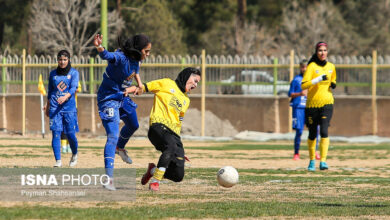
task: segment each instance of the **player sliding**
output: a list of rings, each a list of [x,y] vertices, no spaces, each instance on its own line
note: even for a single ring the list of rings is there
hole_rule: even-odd
[[[132,161],[124,148],[129,139],[139,126],[136,111],[137,106],[128,96],[129,93],[142,94],[142,83],[139,76],[140,62],[150,55],[151,43],[147,36],[140,34],[127,39],[125,42],[118,41],[120,49],[115,52],[108,52],[101,44],[104,36],[96,35],[93,42],[98,51],[101,58],[108,61],[108,65],[103,76],[103,80],[99,88],[97,95],[99,114],[107,135],[107,140],[104,152],[104,157],[106,173],[110,178],[110,184],[105,186],[108,190],[115,190],[113,182],[113,176],[114,160],[116,149],[123,160],[131,165]],[[120,119],[125,123],[119,135],[119,125]],[[136,88],[130,86],[134,77],[138,85]]]
[[[332,117],[334,99],[331,90],[336,88],[336,72],[334,64],[327,61],[328,49],[328,45],[323,42],[316,43],[315,52],[310,60],[306,71],[302,80],[302,84],[301,86],[303,90],[308,89],[306,108],[305,112],[306,122],[309,129],[308,145],[310,161],[308,168],[309,171],[315,171],[315,153],[316,139],[318,124],[320,127],[320,133],[321,139],[319,147],[320,149],[320,170],[326,170],[328,167],[326,160],[329,144],[328,129],[330,121]]]
[[[153,191],[158,191],[160,181],[164,178],[177,182],[183,181],[184,172],[185,155],[183,145],[181,141],[180,134],[183,117],[189,106],[190,100],[186,94],[196,88],[201,78],[199,70],[194,68],[186,68],[180,72],[175,81],[166,78],[153,81],[145,84],[145,91],[154,93],[154,103],[151,112],[150,117],[148,137],[157,150],[162,152],[158,162],[157,167],[154,163],[150,163],[146,172],[143,176],[141,181],[142,185],[146,185],[153,176],[153,178],[148,188]]]

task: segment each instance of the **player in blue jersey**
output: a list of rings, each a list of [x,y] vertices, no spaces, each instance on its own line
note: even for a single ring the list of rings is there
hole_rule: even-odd
[[[289,97],[291,97],[290,105],[292,108],[292,127],[296,132],[294,143],[294,155],[293,160],[299,160],[299,152],[301,140],[301,136],[304,128],[305,122],[305,110],[306,102],[307,90],[301,90],[301,84],[304,72],[306,71],[307,65],[307,60],[302,60],[300,63],[300,74],[294,77],[290,84],[290,88],[288,94]]]
[[[77,112],[75,98],[75,94],[78,86],[79,76],[79,72],[75,69],[71,67],[70,58],[70,53],[66,50],[62,50],[57,54],[58,68],[50,72],[48,90],[48,100],[45,108],[46,114],[50,119],[50,130],[52,130],[52,146],[56,162],[54,167],[62,167],[61,156],[61,146],[60,142],[61,132],[64,132],[68,139],[72,152],[72,156],[68,166],[74,167],[77,163],[78,142],[75,133],[79,131],[77,117]]]
[[[96,35],[93,42],[98,51],[101,58],[108,61],[108,65],[103,76],[103,80],[99,88],[97,95],[99,114],[107,134],[107,140],[104,152],[104,157],[106,173],[110,178],[110,184],[104,186],[110,190],[115,190],[113,182],[113,168],[116,148],[118,153],[125,162],[132,163],[132,161],[124,148],[129,139],[139,126],[136,111],[137,105],[127,96],[131,93],[138,94],[142,94],[143,88],[139,74],[140,66],[140,62],[150,55],[151,43],[148,37],[142,34],[139,34],[132,37],[123,42],[118,40],[120,50],[113,52],[108,52],[101,44],[103,39],[103,35]],[[119,133],[119,125],[120,118],[125,124]],[[138,85],[137,87],[130,87],[134,77]]]

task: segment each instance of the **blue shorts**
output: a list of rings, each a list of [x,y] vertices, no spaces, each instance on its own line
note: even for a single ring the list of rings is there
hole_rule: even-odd
[[[66,134],[79,132],[77,113],[78,112],[59,112],[50,118],[50,130],[55,131],[61,131],[65,133]]]
[[[99,114],[100,117],[103,122],[105,121],[108,122],[115,122],[119,123],[120,118],[119,115],[119,109],[121,105],[121,102],[119,101],[114,100],[110,100],[98,104]]]
[[[305,109],[303,108],[293,108],[292,117],[292,128],[296,130],[302,130],[304,129],[305,119]]]

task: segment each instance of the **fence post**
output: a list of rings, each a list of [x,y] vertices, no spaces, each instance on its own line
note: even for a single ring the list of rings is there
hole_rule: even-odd
[[[201,76],[202,80],[201,89],[201,127],[201,135],[202,137],[205,136],[205,104],[206,86],[206,54],[205,49],[202,49],[202,71]]]
[[[7,129],[7,125],[6,108],[6,100],[5,96],[6,90],[6,77],[7,73],[6,72],[7,70],[5,66],[3,66],[2,69],[2,95],[3,93],[2,100],[2,119],[3,121],[2,126],[5,131]],[[4,56],[1,63],[6,64],[6,59]]]
[[[26,51],[27,50],[23,49],[22,56],[22,135],[25,136],[26,128]]]
[[[6,68],[4,65],[2,68],[2,93],[5,94],[6,90],[6,82],[5,84],[6,78]],[[7,58],[3,57],[2,62],[4,64],[6,64],[6,59]]]
[[[290,68],[289,77],[289,81],[290,83],[293,79],[294,75],[294,50],[291,50],[290,53]],[[288,115],[289,113],[288,118],[288,132],[292,132],[292,108],[290,107],[289,106]]]
[[[372,126],[373,126],[372,131],[373,135],[377,135],[377,130],[378,126],[377,109],[376,92],[377,74],[377,52],[375,49],[372,54],[372,112],[373,118],[372,122],[373,122]]]
[[[273,61],[274,66],[273,71],[273,93],[275,97],[277,94],[277,77],[278,79],[277,75],[278,71],[277,67],[278,63],[278,58],[274,58],[274,63]]]
[[[94,94],[94,59],[92,56],[90,59],[90,63],[91,65],[89,69],[89,74],[90,74],[89,78],[90,92],[91,95]],[[91,131],[94,135],[96,133],[96,129],[95,124],[96,126],[95,119],[95,97],[93,96],[91,96]]]

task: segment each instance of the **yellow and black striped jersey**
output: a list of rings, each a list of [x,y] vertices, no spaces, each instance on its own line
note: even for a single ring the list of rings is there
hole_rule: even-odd
[[[149,124],[158,123],[164,124],[166,126],[178,135],[180,135],[181,128],[183,117],[189,106],[190,100],[185,92],[184,94],[177,85],[175,81],[167,78],[164,78],[146,83],[146,87],[145,88],[147,92],[151,92],[155,94],[154,99],[154,103],[151,111]]]
[[[331,83],[336,84],[336,72],[334,64],[327,62],[325,66],[318,66],[315,62],[311,62],[307,67],[307,69],[303,77],[301,86],[303,90],[308,89],[307,97],[306,108],[318,108],[328,104],[334,104],[334,99],[330,87]],[[311,80],[322,75],[326,73],[327,79],[320,82],[314,85],[313,86]]]

